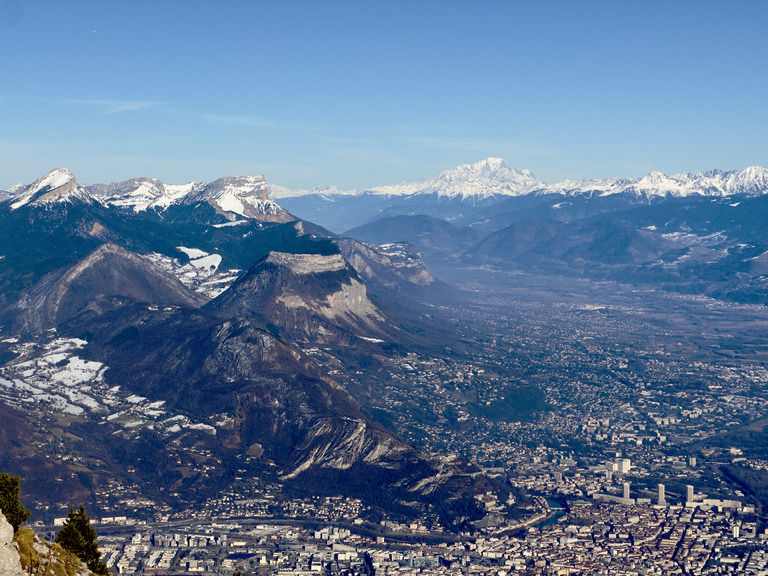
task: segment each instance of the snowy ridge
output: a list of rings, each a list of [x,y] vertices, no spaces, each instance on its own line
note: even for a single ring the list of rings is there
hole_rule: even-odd
[[[0,189],[0,202],[1,202],[14,197],[22,193],[26,186],[19,183],[6,190]]]
[[[474,201],[503,196],[517,196],[529,194],[593,195],[602,196],[623,193],[644,197],[682,197],[694,195],[723,197],[737,194],[760,195],[768,192],[768,168],[757,166],[731,171],[716,170],[668,176],[656,170],[641,178],[622,178],[579,180],[567,180],[549,185],[535,178],[530,171],[511,168],[500,158],[488,158],[473,164],[466,164],[441,172],[437,176],[416,182],[408,182],[362,190],[345,190],[331,186],[295,190],[267,183],[263,176],[225,177],[209,183],[190,183],[183,185],[169,185],[152,178],[136,178],[122,182],[81,187],[68,169],[57,168],[28,186],[17,185],[3,193],[11,197],[12,211],[29,203],[36,205],[57,202],[70,202],[76,199],[90,202],[96,199],[105,204],[130,209],[137,212],[153,209],[165,210],[173,205],[189,205],[206,202],[232,221],[238,216],[276,222],[296,220],[277,204],[273,199],[319,196],[331,201],[335,198],[364,195],[400,197],[432,195],[442,198]]]
[[[261,220],[286,221],[293,219],[279,206],[268,198],[268,186],[263,176],[223,177],[222,178],[203,186],[198,190],[184,197],[181,203],[190,204],[203,201],[208,203],[221,213],[233,214]]]
[[[169,185],[152,178],[136,178],[122,182],[107,185],[99,184],[93,186],[92,190],[105,204],[131,209],[136,213],[152,209],[164,210],[173,205],[194,205],[200,203],[207,203],[230,220],[234,220],[239,216],[260,220],[280,222],[295,220],[289,214],[267,196],[267,185],[263,176],[223,177],[210,183],[199,183],[193,182],[183,185]]]
[[[518,196],[533,193],[537,194],[592,195],[603,196],[622,193],[629,193],[644,197],[665,196],[681,197],[693,195],[726,196],[738,194],[759,195],[768,192],[768,168],[755,166],[739,171],[711,171],[667,176],[657,170],[641,178],[621,178],[578,180],[567,180],[553,184],[547,184],[535,178],[530,171],[512,169],[500,158],[488,158],[473,164],[467,164],[441,172],[437,176],[416,182],[404,182],[392,185],[375,187],[367,190],[343,190],[333,187],[323,187],[306,190],[293,190],[275,185],[270,186],[271,198],[291,198],[311,195],[322,196],[331,201],[336,197],[368,194],[405,197],[426,194],[433,194],[440,198],[471,200],[502,196]]]
[[[27,187],[17,188],[17,192],[10,206],[12,211],[28,204],[35,206],[58,203],[70,203],[77,200],[89,203],[95,201],[90,193],[78,184],[73,174],[65,168],[57,168],[43,176]]]
[[[107,204],[131,209],[135,212],[140,212],[155,208],[164,209],[185,196],[201,185],[193,182],[182,186],[166,185],[156,179],[150,178],[135,178],[126,181],[107,185],[97,184],[90,188],[93,194]]]
[[[668,176],[660,172],[655,171],[641,178],[571,181],[570,180],[547,186],[536,193],[555,193],[567,195],[584,194],[593,194],[603,196],[621,193],[631,193],[638,196],[653,197],[682,197],[695,195],[720,197],[740,194],[757,195],[768,193],[768,168],[753,166],[740,171],[721,171],[717,170],[686,174],[676,174]]]
[[[27,204],[38,205],[46,203],[79,200],[90,202],[98,201],[104,204],[131,210],[137,213],[152,209],[165,210],[174,205],[185,205],[192,206],[199,203],[207,203],[230,221],[235,221],[240,216],[261,221],[280,222],[295,221],[294,217],[269,198],[267,185],[263,176],[225,177],[207,184],[193,182],[183,185],[167,185],[156,179],[143,177],[109,184],[97,184],[87,187],[80,186],[71,172],[63,168],[57,168],[28,186],[16,186],[5,193],[11,198],[11,209],[15,210]]]
[[[413,182],[402,182],[398,184],[381,186],[363,190],[345,190],[332,186],[323,186],[310,189],[291,189],[277,185],[270,185],[269,192],[271,198],[276,199],[316,195],[331,200],[335,197],[368,194],[383,196],[409,196],[421,194],[435,194],[441,198],[479,199],[497,196],[515,196],[529,193],[547,185],[534,177],[530,171],[510,168],[501,158],[489,158],[473,164],[466,164],[441,172],[435,177]]]
[[[402,197],[423,194],[435,194],[440,198],[456,198],[464,200],[471,199],[476,200],[496,196],[516,196],[532,192],[547,185],[534,177],[530,171],[510,168],[501,158],[488,158],[473,164],[466,164],[441,172],[437,176],[414,182],[402,182],[398,184],[381,186],[363,190],[343,190],[333,186],[316,187],[308,190],[300,189],[291,189],[276,185],[270,185],[270,197],[277,199],[314,195],[325,197],[331,201],[334,197],[368,194],[383,196],[398,196]]]

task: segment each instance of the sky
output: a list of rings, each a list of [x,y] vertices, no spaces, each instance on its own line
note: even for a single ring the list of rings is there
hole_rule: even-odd
[[[768,1],[675,1],[355,0],[198,1],[194,0],[0,0],[0,188],[30,183],[55,167],[69,167],[82,184],[105,183],[146,175],[172,184],[210,180],[229,175],[265,175],[268,182],[296,189],[327,185],[358,189],[431,177],[439,171],[494,156],[549,183],[569,179],[642,176],[656,169],[667,174],[768,165],[768,77],[766,73]]]

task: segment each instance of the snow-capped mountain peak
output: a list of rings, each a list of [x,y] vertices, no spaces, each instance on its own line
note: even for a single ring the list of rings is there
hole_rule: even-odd
[[[503,159],[494,157],[490,157],[486,159],[472,164],[465,164],[453,169],[442,172],[445,176],[466,177],[470,176],[499,180],[503,179],[510,180],[508,179],[520,180],[527,183],[533,180],[535,184],[542,184],[533,175],[530,170],[520,170],[509,167]]]
[[[758,194],[765,193],[768,189],[768,169],[760,166],[751,166],[741,171],[731,173],[726,184],[726,189],[731,193],[737,193]]]
[[[264,176],[241,176],[239,177],[226,177],[218,179],[206,185],[203,196],[209,199],[214,198],[224,200],[228,198],[235,198],[242,199],[249,198],[267,200],[267,184]]]
[[[222,178],[203,186],[200,190],[186,197],[183,203],[192,203],[202,201],[207,202],[219,212],[233,219],[237,215],[260,220],[285,222],[294,219],[284,210],[274,202],[268,198],[268,187],[264,176],[242,176]]]
[[[25,189],[21,189],[10,206],[12,211],[29,204],[34,206],[48,204],[77,201],[93,202],[93,198],[87,191],[80,186],[72,173],[67,168],[56,168],[37,180]]]
[[[514,196],[526,194],[545,185],[526,170],[518,170],[511,168],[501,158],[489,158],[472,164],[466,164],[441,172],[435,177],[416,182],[406,182],[394,185],[372,188],[373,193],[392,195],[435,194],[439,197],[467,199],[480,199],[496,196]]]
[[[310,189],[291,189],[271,184],[269,192],[272,199],[293,198],[305,196],[323,196],[329,199],[341,196],[357,196],[365,193],[382,196],[408,196],[422,194],[435,194],[441,198],[450,198],[478,200],[495,196],[514,196],[528,193],[546,185],[542,181],[537,180],[529,170],[519,170],[511,168],[500,158],[491,157],[475,163],[466,164],[440,172],[437,176],[417,181],[405,181],[398,184],[380,186],[362,190],[343,190],[333,186],[323,186]]]
[[[21,193],[26,187],[25,185],[21,183],[17,183],[10,188],[5,192],[7,192],[12,195],[16,195]]]
[[[596,194],[604,196],[621,193],[629,193],[647,198],[672,196],[681,197],[698,195],[719,197],[739,194],[756,195],[768,193],[768,169],[756,166],[739,171],[722,171],[716,170],[694,173],[666,175],[656,170],[641,178],[621,178],[601,180],[586,180],[578,181],[568,180],[547,186],[538,193],[556,193],[568,195],[581,194]]]
[[[164,210],[173,205],[183,205],[190,206],[201,203],[206,203],[230,220],[242,217],[263,221],[282,222],[296,220],[292,216],[267,197],[267,185],[263,176],[241,176],[239,177],[224,177],[209,183],[192,182],[182,185],[171,185],[152,178],[136,178],[122,182],[107,185],[99,184],[92,187],[94,191],[105,203],[131,209],[135,212],[141,212],[149,209]]]

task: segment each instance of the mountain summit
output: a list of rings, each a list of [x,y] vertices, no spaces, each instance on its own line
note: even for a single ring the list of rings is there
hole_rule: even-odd
[[[439,197],[467,199],[480,199],[492,196],[515,196],[528,193],[545,185],[536,179],[530,171],[510,168],[501,158],[488,158],[473,164],[466,164],[441,172],[435,177],[416,182],[377,187],[372,189],[373,193],[392,195],[435,194]]]
[[[243,176],[241,177],[225,177],[205,185],[183,198],[182,203],[187,204],[193,204],[197,202],[205,202],[212,206],[218,213],[225,215],[236,215],[261,221],[280,222],[295,220],[279,206],[268,198],[268,189],[266,181],[263,176]]]
[[[19,188],[10,209],[15,210],[27,204],[41,205],[65,202],[71,202],[75,199],[92,203],[93,198],[85,189],[80,186],[72,173],[64,168],[56,168],[25,188]]]

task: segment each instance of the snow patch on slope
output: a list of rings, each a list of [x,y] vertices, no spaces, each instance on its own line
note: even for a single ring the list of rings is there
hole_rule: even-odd
[[[155,265],[173,274],[187,287],[212,299],[224,292],[239,276],[240,269],[219,270],[222,260],[222,256],[218,254],[211,254],[199,249],[180,246],[176,248],[189,257],[189,261],[183,264],[177,259],[156,253],[147,256]]]

